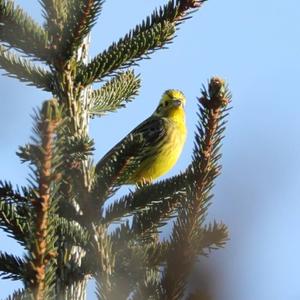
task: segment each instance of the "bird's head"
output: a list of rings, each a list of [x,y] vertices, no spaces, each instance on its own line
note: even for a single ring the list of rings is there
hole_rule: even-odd
[[[170,117],[178,115],[176,114],[184,113],[184,107],[186,100],[184,95],[181,91],[172,89],[165,91],[163,95],[155,112],[155,116],[156,115],[163,117]]]

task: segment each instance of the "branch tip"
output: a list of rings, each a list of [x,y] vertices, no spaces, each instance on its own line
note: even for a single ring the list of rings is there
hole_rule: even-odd
[[[211,77],[207,91],[205,88],[202,91],[202,95],[203,96],[198,99],[201,104],[202,104],[204,108],[211,109],[220,109],[226,107],[230,102],[230,95],[227,88],[226,82],[220,77]]]

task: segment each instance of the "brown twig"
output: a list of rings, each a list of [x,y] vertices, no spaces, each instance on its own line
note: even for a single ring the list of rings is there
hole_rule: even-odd
[[[81,30],[85,25],[87,21],[87,19],[89,15],[90,14],[94,4],[95,4],[95,1],[93,0],[88,0],[84,6],[84,9],[82,10],[82,14],[79,19],[74,30],[74,36],[79,38]]]
[[[34,298],[37,300],[41,300],[45,299],[45,285],[46,267],[49,260],[56,254],[47,251],[48,245],[47,246],[48,223],[49,212],[51,204],[51,192],[50,187],[53,179],[52,174],[52,167],[54,134],[58,123],[58,119],[56,113],[55,114],[57,104],[55,100],[52,100],[45,102],[42,112],[42,119],[39,125],[39,129],[42,134],[41,148],[42,146],[41,165],[39,171],[39,201],[35,201],[34,204],[36,211],[36,233],[37,241],[33,251],[34,255],[33,268],[35,273],[34,284]]]
[[[199,100],[201,107],[201,112],[205,114],[199,133],[195,136],[197,145],[194,151],[194,159],[187,171],[188,180],[187,181],[188,189],[187,200],[179,211],[178,218],[174,226],[171,243],[173,242],[173,249],[170,253],[167,262],[167,268],[162,280],[163,293],[164,299],[172,300],[181,298],[184,292],[187,277],[196,257],[199,253],[199,242],[202,242],[199,232],[202,233],[200,227],[203,221],[208,204],[209,194],[214,178],[220,173],[220,165],[216,163],[217,154],[215,150],[219,143],[220,139],[218,135],[224,110],[229,102],[229,97],[222,79],[215,77],[210,80],[208,92],[203,92],[203,96]]]
[[[224,107],[229,104],[229,100],[224,92],[224,82],[221,78],[213,77],[209,84],[209,98],[205,95],[198,100],[208,112],[208,117],[207,124],[205,127],[202,155],[199,166],[195,166],[196,172],[195,176],[196,190],[194,201],[192,203],[192,211],[194,212],[189,219],[191,223],[190,234],[193,234],[195,227],[199,225],[199,215],[203,202],[204,194],[207,190],[210,182],[212,181],[209,175],[215,176],[219,175],[221,166],[214,163],[214,149],[218,142],[215,137],[217,136],[217,131],[219,127]]]
[[[201,6],[206,0],[181,0],[183,1],[179,1],[178,13],[175,18],[176,23],[177,22],[180,22],[188,13],[191,10],[200,8]]]

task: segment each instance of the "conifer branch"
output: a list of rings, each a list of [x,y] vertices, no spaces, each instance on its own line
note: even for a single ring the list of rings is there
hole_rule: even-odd
[[[32,242],[32,222],[31,218],[32,210],[32,205],[31,201],[34,195],[31,191],[24,187],[21,188],[22,193],[18,187],[15,191],[10,183],[6,182],[0,182],[0,227],[10,236],[20,243],[25,249],[30,250]]]
[[[65,23],[63,29],[62,45],[60,45],[59,51],[61,56],[66,60],[72,57],[77,50],[81,46],[84,39],[90,32],[92,28],[95,23],[98,16],[100,14],[103,3],[103,0],[88,0],[84,1],[80,0],[72,0],[69,4],[67,9],[68,15]]]
[[[64,151],[65,155],[65,159],[67,160],[70,165],[78,163],[82,161],[87,161],[95,149],[94,148],[94,143],[92,139],[88,136],[73,136],[71,134],[65,138],[65,147]]]
[[[94,227],[95,233],[94,252],[95,256],[94,255],[96,267],[95,270],[96,270],[95,275],[97,291],[96,293],[98,300],[108,300],[112,299],[108,296],[112,293],[112,288],[111,277],[114,270],[115,263],[115,259],[112,250],[112,245],[111,240],[107,233],[107,229],[106,226],[99,225],[96,227]]]
[[[28,273],[28,271],[27,264],[25,260],[19,257],[6,253],[0,252],[0,277],[4,279],[18,280],[22,280],[26,282],[30,282],[30,277]]]
[[[0,68],[4,69],[7,73],[6,74],[7,76],[19,79],[20,81],[28,83],[28,85],[35,86],[42,89],[46,91],[52,91],[53,77],[51,73],[40,67],[35,65],[31,61],[22,58],[18,56],[11,51],[4,47],[0,45]]]
[[[208,243],[212,242],[216,245],[223,245],[224,241],[224,230],[222,230],[222,235],[218,235],[219,229],[212,234],[210,229],[218,229],[215,227],[210,227],[205,229],[206,233],[204,236],[201,231],[209,201],[212,197],[211,192],[214,180],[220,172],[220,165],[218,164],[220,144],[224,126],[223,120],[230,98],[230,94],[223,80],[219,78],[212,78],[209,84],[208,92],[204,89],[202,92],[202,96],[199,100],[200,118],[200,123],[196,134],[193,161],[187,172],[188,174],[187,200],[179,210],[177,219],[174,225],[170,241],[171,245],[165,270],[162,279],[162,299],[181,299],[185,290],[186,280],[192,265],[198,255],[203,253],[204,247],[211,247]],[[212,235],[217,235],[220,241],[212,239]],[[206,240],[202,238],[206,235]]]
[[[125,107],[125,103],[130,102],[138,93],[140,86],[140,80],[139,76],[136,76],[132,70],[128,70],[128,71],[120,73],[115,77],[109,81],[104,84],[100,89],[93,91],[91,95],[91,99],[89,111],[90,115],[98,115],[100,116],[110,112],[116,111],[117,109]]]
[[[40,59],[47,62],[49,61],[49,53],[47,47],[48,43],[48,39],[47,34],[44,29],[37,24],[33,19],[18,6],[15,6],[14,1],[6,0],[0,0],[0,41],[7,44],[11,47],[13,47],[21,51],[28,56],[33,56],[37,59]]]
[[[111,239],[112,239],[113,245],[116,249],[122,249],[120,248],[124,247],[124,242],[133,239],[131,228],[131,226],[127,218],[123,223],[120,223],[120,227],[119,225],[110,235]]]
[[[80,264],[76,259],[75,252],[73,252],[70,258],[68,258],[64,257],[65,261],[64,262],[60,262],[61,266],[59,267],[60,277],[63,273],[63,280],[60,281],[60,288],[61,290],[73,288],[76,283],[80,283],[82,281],[88,276],[90,277],[92,273],[90,265],[91,264],[87,262],[87,256],[84,256],[80,262]],[[64,249],[58,249],[58,251],[62,251]],[[69,252],[64,252],[65,254]],[[59,262],[59,258],[57,261]]]
[[[35,145],[31,144],[27,144],[24,146],[19,146],[19,148],[17,152],[16,153],[19,157],[22,163],[28,162],[29,164],[34,165],[38,164],[41,159],[41,152],[39,147]]]
[[[40,3],[42,7],[43,11],[44,18],[46,19],[45,29],[49,34],[49,40],[51,41],[52,49],[57,49],[58,45],[57,41],[61,41],[61,33],[63,29],[63,26],[67,17],[67,14],[68,0],[39,0]]]
[[[131,228],[127,222],[125,222],[110,235],[113,249],[113,253],[117,253],[116,258],[116,270],[121,267],[126,269],[125,274],[131,270],[135,269],[144,268],[155,267],[161,265],[166,259],[168,251],[169,246],[169,242],[165,241],[151,241],[136,243],[139,239],[138,235],[132,236]],[[136,279],[140,279],[138,273]],[[122,227],[127,228],[127,230],[123,230]],[[126,231],[128,235],[123,235]],[[125,256],[127,258],[122,261]],[[132,259],[132,263],[128,262]]]
[[[111,236],[113,248],[113,252],[116,258],[115,269],[113,276],[113,295],[111,299],[127,299],[126,295],[130,295],[130,299],[152,299],[150,296],[154,297],[153,299],[159,299],[154,291],[158,291],[160,274],[159,269],[166,259],[169,245],[166,241],[159,242],[158,240],[149,240],[146,242],[140,240],[139,236],[132,231],[128,221],[124,224],[121,224],[121,227],[114,231]]]
[[[53,160],[54,138],[55,131],[61,117],[58,107],[58,103],[54,100],[49,100],[44,103],[41,113],[41,119],[36,130],[39,130],[41,137],[41,144],[42,152],[40,166],[37,167],[38,177],[38,191],[39,199],[33,202],[36,213],[36,242],[33,248],[33,253],[32,268],[35,274],[33,281],[33,291],[35,299],[42,300],[47,297],[47,289],[49,289],[49,281],[47,287],[46,268],[50,261],[55,255],[53,245],[54,241],[51,232],[51,223],[49,222],[51,207],[51,185],[54,178],[53,175]]]
[[[131,300],[145,299],[160,299],[160,283],[161,273],[160,268],[164,265],[167,255],[169,246],[169,242],[165,241],[159,242],[157,238],[151,242],[144,243],[140,247],[140,251],[142,251],[142,264],[143,268],[141,268],[142,274],[137,278],[135,287]]]
[[[7,200],[7,198],[2,198],[2,194],[0,197],[0,228],[1,228],[12,237],[20,243],[23,247],[28,248],[28,236],[30,232],[30,225],[29,220],[25,217],[28,216],[27,206],[23,205],[17,205]]]
[[[122,218],[130,215],[134,215],[133,222],[134,229],[144,232],[144,230],[149,229],[155,224],[159,227],[159,220],[163,219],[162,215],[166,215],[174,210],[176,206],[185,197],[184,174],[183,174],[149,185],[145,185],[141,187],[109,205],[105,212],[104,222],[109,223],[114,221],[118,221]],[[153,224],[146,223],[151,219],[153,220]]]
[[[4,182],[0,180],[0,201],[7,201],[15,203],[24,203],[28,202],[29,192],[27,188],[23,187],[21,188],[22,192],[21,194],[21,192],[19,188],[18,187],[15,191],[13,188],[12,184],[9,182],[4,181]]]
[[[86,66],[82,66],[76,81],[84,86],[88,85],[99,79],[111,74],[121,68],[130,66],[137,61],[147,57],[156,50],[163,48],[168,43],[172,40],[177,25],[186,19],[187,13],[192,9],[198,8],[203,1],[188,0],[178,1],[171,0],[169,3],[152,13],[151,17],[149,17],[134,29],[127,34],[116,43],[114,43],[106,50],[102,53],[98,55]]]
[[[76,246],[80,246],[81,248],[85,248],[87,245],[90,238],[89,232],[83,227],[78,223],[74,221],[69,221],[61,217],[56,220],[57,224],[57,229],[58,231],[65,239],[69,243]]]
[[[159,280],[160,274],[157,269],[155,269],[151,268],[145,272],[142,282],[139,283],[135,292],[133,295],[132,300],[147,299],[162,299],[160,298],[159,287]]]
[[[16,291],[12,294],[8,296],[5,300],[27,300],[31,299],[31,295],[30,294],[27,290],[21,289],[20,289]]]
[[[106,76],[110,75],[114,72],[117,72],[120,68],[132,65],[135,60],[140,60],[143,55],[148,54],[159,48],[162,48],[164,44],[170,41],[174,33],[174,27],[170,22],[165,22],[161,24],[154,24],[151,28],[143,30],[136,29],[128,34],[117,42],[113,44],[105,51],[97,56],[86,66],[81,66],[77,78],[77,83],[86,86],[92,83],[96,80],[99,80]]]
[[[163,242],[147,243],[138,243],[135,241],[129,241],[121,237],[119,240],[115,235],[112,239],[112,251],[115,255],[115,266],[111,278],[111,283],[112,287],[108,299],[113,300],[127,299],[130,295],[130,300],[134,290],[143,283],[146,278],[150,278],[151,272],[148,271],[151,269],[158,269],[167,253],[167,243]],[[141,300],[146,298],[137,298]]]
[[[39,0],[39,2],[42,7],[44,16],[48,22],[54,22],[59,20],[58,16],[63,14],[63,11],[65,11],[67,6],[66,0],[59,1],[55,0]]]
[[[211,252],[210,251],[218,249],[224,247],[224,246],[228,239],[228,230],[226,226],[222,223],[213,222],[211,225],[211,223],[203,227],[200,232],[199,239],[201,242],[199,245],[198,253],[201,255],[206,255]]]

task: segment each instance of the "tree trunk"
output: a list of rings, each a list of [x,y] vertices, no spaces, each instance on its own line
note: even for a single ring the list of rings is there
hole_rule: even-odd
[[[70,99],[73,106],[68,109],[74,109],[72,115],[74,127],[74,134],[78,136],[88,136],[88,127],[89,123],[88,108],[89,104],[91,87],[87,86],[81,93],[80,96],[81,108],[77,106],[74,110],[76,103],[75,99]],[[88,274],[81,279],[72,283],[72,284],[59,290],[59,300],[87,300],[86,294],[88,279]],[[81,259],[85,256],[85,252],[81,247],[74,246],[68,250],[62,249],[63,253],[69,252],[68,258],[75,262],[79,267],[81,264]],[[77,55],[77,60],[86,64],[88,61],[88,52],[90,41],[90,36],[88,35],[84,40],[83,44],[79,49]],[[84,161],[81,166],[83,171],[84,181],[84,186],[86,191],[90,190],[91,182],[89,177],[88,166],[88,162]],[[58,278],[64,282],[68,282],[67,274],[62,274],[62,278]],[[77,207],[77,208],[79,212],[79,207]]]

